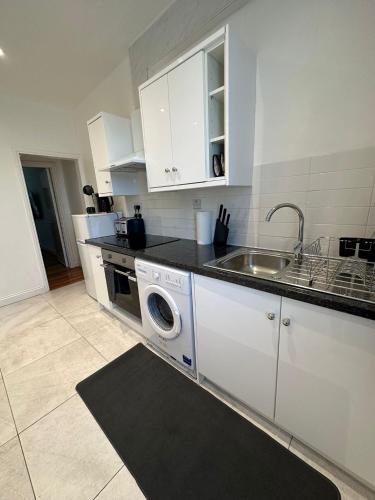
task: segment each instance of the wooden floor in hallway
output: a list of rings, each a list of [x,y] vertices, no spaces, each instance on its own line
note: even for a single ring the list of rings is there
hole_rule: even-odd
[[[58,261],[58,260],[54,255],[44,252],[43,253],[43,259],[46,270],[49,287],[51,290],[66,286],[83,280],[84,278],[82,270],[80,266],[72,268],[68,268]]]

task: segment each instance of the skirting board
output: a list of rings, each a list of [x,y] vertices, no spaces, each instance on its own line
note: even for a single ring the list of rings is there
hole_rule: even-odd
[[[41,287],[39,288],[30,290],[22,292],[18,294],[5,297],[1,298],[0,301],[0,307],[1,307],[14,303],[33,297],[39,295],[46,293],[49,291],[49,287]]]

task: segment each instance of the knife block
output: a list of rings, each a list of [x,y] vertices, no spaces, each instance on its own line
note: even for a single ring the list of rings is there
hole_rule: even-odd
[[[225,225],[218,219],[217,218],[216,223],[214,237],[214,242],[213,240],[214,245],[219,246],[225,246],[227,242],[229,231],[229,227]]]

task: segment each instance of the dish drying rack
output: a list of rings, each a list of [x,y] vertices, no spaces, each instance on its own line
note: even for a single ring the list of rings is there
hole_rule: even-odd
[[[355,257],[339,257],[340,242],[340,238],[328,237],[320,237],[304,248],[301,261],[296,261],[286,269],[283,279],[289,283],[296,285],[319,290],[339,295],[349,296],[354,298],[371,302],[375,302],[375,263],[358,257],[358,245],[355,251]]]

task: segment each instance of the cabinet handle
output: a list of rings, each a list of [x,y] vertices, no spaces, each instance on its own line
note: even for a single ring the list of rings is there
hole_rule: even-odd
[[[275,314],[273,312],[270,312],[266,313],[266,315],[267,319],[272,320],[276,319],[275,318]]]
[[[101,255],[96,255],[96,258],[99,259],[100,259]]]
[[[110,181],[109,180],[105,180],[106,185],[107,184],[110,184]]]
[[[290,324],[290,318],[283,318],[282,320],[282,324],[285,326],[289,326]]]
[[[172,171],[175,172],[179,171],[178,170],[176,167],[172,167]]]
[[[170,169],[169,168],[165,168],[165,172],[168,173],[170,172]]]

